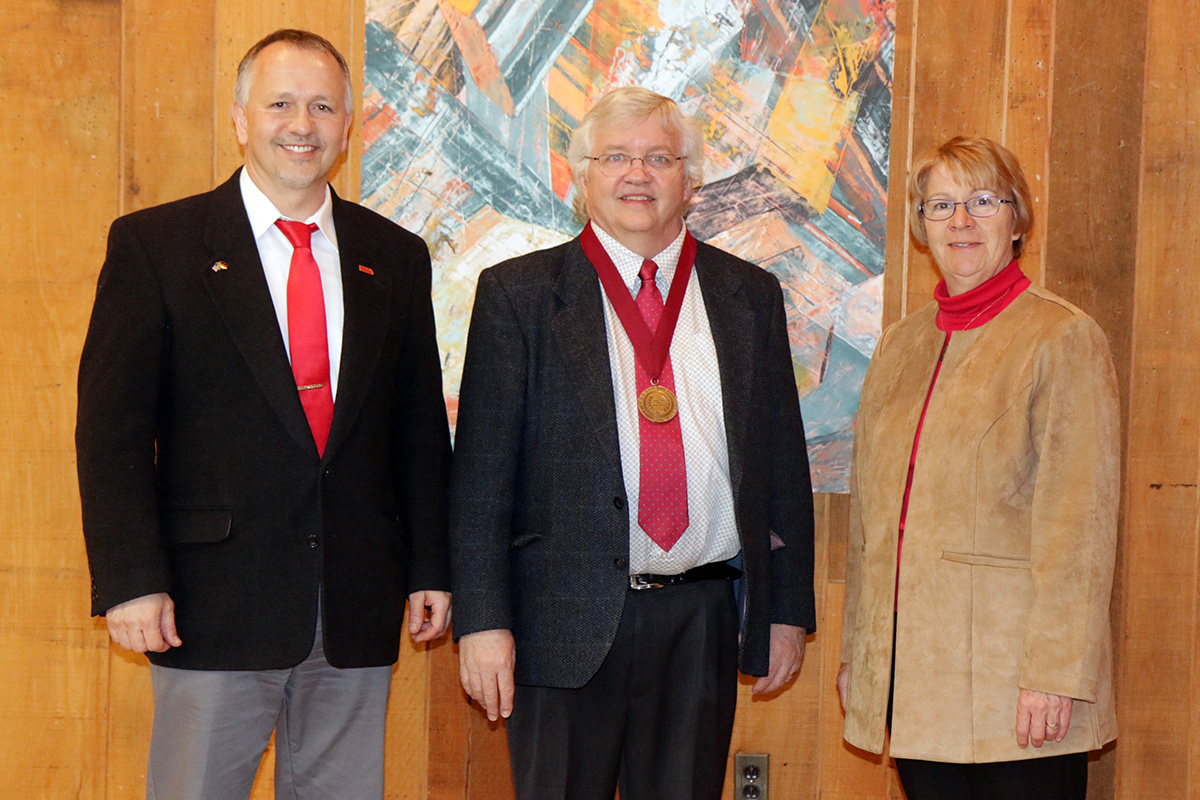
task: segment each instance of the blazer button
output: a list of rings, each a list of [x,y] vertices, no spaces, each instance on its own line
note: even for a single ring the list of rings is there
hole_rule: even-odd
[[[327,468],[322,471],[322,476],[326,478],[330,477],[331,473],[331,469]]]
[[[628,570],[628,561],[624,558],[617,557],[619,558],[614,559],[614,568],[618,570]]]
[[[315,549],[319,547],[320,543],[319,537],[314,534],[307,536],[307,543],[311,549]]]
[[[613,500],[613,504],[616,509],[620,510],[624,510],[626,506],[625,499],[619,496],[615,496]]]

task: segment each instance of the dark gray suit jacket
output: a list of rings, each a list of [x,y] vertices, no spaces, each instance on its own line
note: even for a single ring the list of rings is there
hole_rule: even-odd
[[[451,496],[451,544],[455,636],[488,629],[511,629],[517,646],[516,680],[526,684],[571,688],[583,685],[594,674],[612,645],[628,587],[629,509],[622,473],[601,287],[577,240],[514,259],[482,272],[477,289],[461,391]],[[814,628],[812,497],[804,435],[779,282],[765,271],[708,245],[698,244],[695,265],[719,361],[732,488],[746,584],[739,666],[746,674],[763,675],[768,671],[771,622]]]
[[[320,590],[326,655],[335,667],[390,665],[397,657],[409,591],[450,588],[445,537],[449,443],[430,295],[431,272],[427,249],[421,239],[361,206],[333,197],[333,216],[339,239],[344,308],[343,349],[332,429],[323,457],[319,457],[302,408],[236,176],[210,192],[124,216],[113,223],[80,367],[76,440],[85,536],[93,583],[93,614],[143,594],[170,592],[183,646],[149,657],[159,665],[193,669],[289,668],[307,656],[312,645]]]

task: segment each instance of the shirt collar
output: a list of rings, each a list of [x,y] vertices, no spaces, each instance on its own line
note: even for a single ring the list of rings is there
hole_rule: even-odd
[[[239,183],[243,201],[249,220],[254,238],[258,240],[273,227],[276,220],[281,218],[291,219],[280,212],[250,177],[244,167],[239,175]],[[333,223],[331,192],[326,184],[324,202],[314,214],[302,221],[306,223],[315,223],[336,252],[338,248],[336,234]]]
[[[613,261],[623,281],[635,296],[641,285],[639,274],[644,258],[627,248],[597,225],[593,223],[592,228],[605,250]],[[685,223],[675,240],[651,259],[657,265],[656,284],[670,286],[676,270],[687,230]]]

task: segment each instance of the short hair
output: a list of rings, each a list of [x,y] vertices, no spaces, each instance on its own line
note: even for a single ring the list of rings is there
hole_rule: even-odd
[[[975,187],[986,187],[996,191],[1013,201],[1014,232],[1020,236],[1013,244],[1013,258],[1020,257],[1027,235],[1033,226],[1032,196],[1025,175],[1015,155],[993,140],[981,137],[957,136],[922,153],[913,163],[908,182],[910,205],[910,225],[914,238],[925,247],[928,243],[924,218],[918,208],[925,202],[929,177],[935,166],[942,165],[954,180]]]
[[[353,110],[353,88],[349,69],[346,61],[340,52],[326,39],[309,31],[294,29],[279,29],[268,35],[252,46],[243,57],[238,66],[234,90],[234,100],[239,105],[245,107],[249,98],[252,68],[259,54],[270,45],[280,42],[305,50],[323,52],[329,55],[336,61],[342,72],[344,81],[345,111],[351,114]]]
[[[697,123],[685,115],[674,100],[644,88],[631,86],[615,89],[602,96],[584,117],[572,135],[568,149],[568,159],[576,189],[573,210],[580,221],[586,222],[589,217],[586,205],[586,193],[582,189],[585,175],[590,166],[596,128],[622,123],[639,124],[653,114],[657,114],[665,130],[679,137],[687,176],[693,189],[700,186],[704,170],[703,136]]]

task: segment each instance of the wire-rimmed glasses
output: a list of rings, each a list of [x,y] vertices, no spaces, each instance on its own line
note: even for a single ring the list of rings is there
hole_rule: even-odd
[[[609,153],[603,155],[590,157],[603,172],[611,174],[623,173],[632,169],[634,162],[641,161],[645,170],[658,173],[667,173],[673,171],[686,156],[678,156],[667,154],[651,154],[641,157],[633,157],[623,153]]]
[[[956,202],[944,199],[932,200],[918,206],[919,211],[928,221],[942,221],[950,219],[954,214],[957,206],[962,205],[970,216],[980,218],[995,216],[1003,204],[1015,204],[1014,201],[1001,198],[993,195],[983,194],[970,198],[966,201]]]

